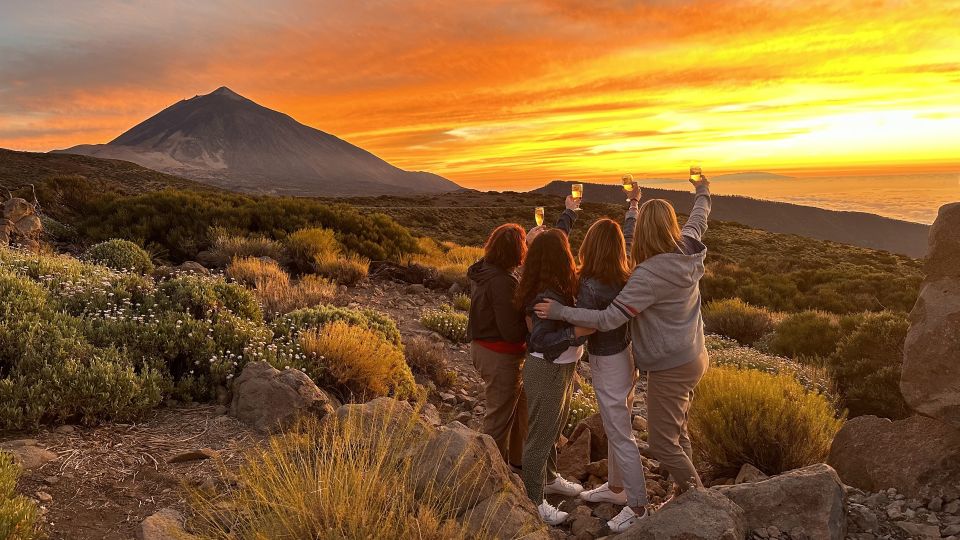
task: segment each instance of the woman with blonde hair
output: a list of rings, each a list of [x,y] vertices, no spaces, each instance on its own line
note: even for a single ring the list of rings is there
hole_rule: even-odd
[[[631,252],[635,267],[621,292],[607,308],[600,310],[573,308],[549,300],[535,305],[538,317],[564,321],[576,326],[609,331],[629,322],[634,360],[637,368],[648,373],[647,404],[650,450],[674,480],[677,493],[702,484],[693,464],[687,417],[693,391],[709,365],[704,337],[699,280],[703,276],[706,249],[701,239],[706,230],[710,206],[709,182],[703,175],[694,183],[696,191],[694,207],[682,230],[670,202],[659,200],[648,201],[639,208]],[[646,516],[627,506],[616,519],[626,528]]]

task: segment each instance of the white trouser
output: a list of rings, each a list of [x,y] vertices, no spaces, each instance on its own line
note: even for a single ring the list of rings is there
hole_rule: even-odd
[[[590,355],[591,376],[608,442],[608,481],[610,486],[625,488],[629,506],[642,506],[648,504],[643,467],[632,427],[632,407],[633,395],[636,379],[636,370],[629,347],[617,354],[606,356]]]

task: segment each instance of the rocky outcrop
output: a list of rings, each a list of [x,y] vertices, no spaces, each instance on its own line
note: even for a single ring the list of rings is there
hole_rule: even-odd
[[[834,439],[827,462],[835,469],[844,483],[868,491],[896,488],[908,497],[943,496],[956,499],[960,490],[960,431],[935,419],[919,416],[897,421],[870,416],[860,416],[847,421]]]
[[[264,434],[289,426],[301,415],[308,414],[321,418],[334,412],[337,402],[317,387],[307,375],[295,369],[278,370],[266,362],[249,362],[233,383],[233,397],[230,414]]]
[[[905,342],[900,390],[911,408],[922,414],[936,418],[960,429],[960,231],[960,202],[941,207],[939,215],[931,229],[929,239],[930,253],[926,268],[927,277],[911,315],[911,326]]]
[[[781,531],[789,531],[792,536],[806,535],[806,537],[827,540],[843,540],[846,535],[845,496],[844,487],[835,471],[826,464],[818,464],[785,473],[768,479],[731,486],[721,486],[714,489],[726,496],[743,509],[745,526],[750,531],[775,527]]]
[[[11,198],[2,204],[2,216],[0,216],[0,245],[6,246],[12,241],[30,249],[36,249],[39,245],[39,239],[43,229],[41,222],[36,213],[36,206],[21,198]]]
[[[742,540],[746,533],[744,517],[744,510],[728,498],[714,490],[691,489],[668,503],[659,510],[618,536],[619,540]]]

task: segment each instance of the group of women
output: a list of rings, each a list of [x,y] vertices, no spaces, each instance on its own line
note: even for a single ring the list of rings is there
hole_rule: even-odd
[[[485,384],[486,412],[482,429],[495,440],[505,461],[522,477],[528,495],[547,524],[558,525],[568,516],[546,501],[546,495],[555,494],[623,505],[622,511],[607,524],[613,532],[621,532],[649,514],[642,462],[632,428],[632,406],[638,371],[647,372],[646,400],[649,448],[673,480],[675,494],[702,483],[693,464],[686,419],[694,389],[708,367],[700,306],[699,281],[704,272],[705,247],[702,242],[710,209],[709,181],[698,174],[694,207],[682,229],[670,202],[656,199],[639,204],[640,189],[633,183],[623,226],[605,217],[590,225],[575,261],[568,238],[577,218],[580,200],[568,196],[565,209],[553,228],[537,227],[528,232],[516,224],[504,224],[493,231],[486,242],[484,257],[468,269],[473,293],[468,326],[472,360]],[[608,444],[608,482],[589,491],[556,473],[557,444],[569,413],[576,369],[586,347],[590,371]]]

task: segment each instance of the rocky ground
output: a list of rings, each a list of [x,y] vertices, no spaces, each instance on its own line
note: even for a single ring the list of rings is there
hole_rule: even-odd
[[[134,539],[143,519],[165,508],[184,508],[182,485],[204,485],[216,490],[217,461],[228,467],[236,463],[242,450],[264,437],[227,415],[226,406],[177,404],[159,409],[139,424],[114,424],[91,428],[65,426],[33,433],[0,436],[0,446],[21,456],[26,469],[18,490],[36,500],[42,508],[45,532],[53,539]],[[417,322],[421,311],[450,303],[448,293],[428,290],[422,286],[371,280],[342,292],[336,304],[374,308],[394,316],[405,339],[419,334],[445,343],[451,368],[457,372],[456,387],[434,393],[432,398],[444,423],[455,420],[478,430],[485,409],[480,380],[470,361],[466,345],[452,344],[423,327]],[[956,540],[960,535],[960,499],[909,499],[892,490],[873,494],[847,488],[848,539],[863,540],[920,538]],[[561,473],[581,479],[588,488],[603,482],[606,472],[605,437],[596,422],[589,422],[574,432],[561,457]],[[620,510],[611,504],[585,504],[575,498],[551,500],[572,515],[566,524],[551,531],[551,538],[593,539],[609,534],[604,523]],[[650,455],[643,440],[645,426],[641,384],[638,391],[636,428],[648,477],[648,491],[655,506],[669,497],[669,483],[662,477],[659,465]],[[774,527],[746,528],[748,538],[819,539],[798,527],[783,531]],[[737,479],[717,479],[710,483],[722,484],[760,480],[759,472],[746,471]]]

